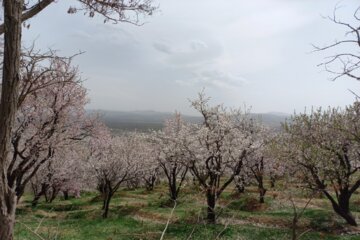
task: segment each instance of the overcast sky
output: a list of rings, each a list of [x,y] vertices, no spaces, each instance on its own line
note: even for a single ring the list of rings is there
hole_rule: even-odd
[[[161,9],[153,16],[144,19],[145,25],[140,27],[125,23],[117,24],[104,24],[100,18],[89,19],[81,13],[70,15],[66,13],[69,6],[73,1],[66,0],[54,4],[30,22],[31,26],[29,30],[24,30],[24,40],[27,45],[35,39],[37,48],[52,48],[60,50],[60,55],[70,55],[80,50],[87,52],[76,59],[88,90],[91,102],[88,108],[114,110],[152,110],[170,112],[176,110],[189,114],[193,114],[188,99],[196,97],[196,93],[204,87],[214,102],[233,107],[246,105],[252,107],[252,112],[284,112],[303,111],[305,107],[318,106],[343,106],[352,103],[354,98],[348,89],[360,92],[359,83],[348,79],[342,79],[334,82],[329,80],[330,75],[317,66],[329,53],[309,53],[313,50],[311,43],[319,45],[330,43],[344,35],[344,29],[323,19],[322,16],[331,15],[338,0],[166,0],[156,0]],[[350,19],[358,4],[356,0],[343,0],[338,15],[345,20]]]

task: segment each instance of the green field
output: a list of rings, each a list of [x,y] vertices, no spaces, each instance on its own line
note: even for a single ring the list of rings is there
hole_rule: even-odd
[[[165,185],[159,185],[153,192],[148,192],[143,189],[131,190],[124,189],[118,192],[111,202],[109,219],[101,219],[101,201],[96,193],[85,193],[78,199],[63,200],[59,198],[50,204],[42,201],[35,209],[31,207],[31,194],[27,195],[20,201],[17,213],[17,220],[15,238],[20,240],[45,239],[66,239],[87,240],[104,239],[108,240],[123,239],[159,239],[169,218],[172,208],[167,200],[167,189]],[[218,206],[219,217],[217,225],[207,225],[204,221],[204,213],[205,199],[196,187],[188,186],[183,190],[165,235],[164,239],[285,239],[290,239],[290,227],[292,216],[292,208],[283,191],[269,190],[267,196],[265,204],[258,204],[256,199],[257,195],[256,188],[251,187],[243,194],[234,194],[231,189],[223,194]],[[299,224],[299,233],[305,232],[300,239],[360,239],[360,228],[350,227],[333,213],[327,200],[320,197],[312,200]],[[352,203],[353,214],[360,218],[360,194],[355,194]],[[293,200],[300,206],[306,203],[307,199],[299,194]]]

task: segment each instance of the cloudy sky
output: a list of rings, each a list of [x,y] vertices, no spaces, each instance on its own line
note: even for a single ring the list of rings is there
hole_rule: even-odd
[[[344,36],[344,29],[325,20],[322,16],[330,15],[339,0],[182,0],[156,0],[160,7],[156,14],[143,20],[146,24],[140,27],[129,24],[104,24],[100,18],[89,19],[81,13],[69,16],[66,12],[72,1],[59,1],[30,22],[31,26],[29,30],[24,30],[24,44],[30,44],[34,39],[38,48],[51,48],[60,50],[60,55],[71,55],[81,50],[87,52],[76,59],[92,100],[88,108],[114,110],[152,110],[170,112],[176,110],[189,114],[193,114],[188,99],[196,97],[196,93],[204,87],[214,102],[233,107],[246,105],[252,107],[252,112],[284,112],[303,111],[305,107],[318,106],[343,106],[352,102],[354,98],[349,89],[358,92],[360,83],[347,79],[342,79],[334,82],[329,80],[331,76],[316,65],[331,53],[310,53],[313,49],[311,44],[324,45]],[[354,10],[359,3],[355,0],[343,0],[338,15],[344,20],[350,20]]]

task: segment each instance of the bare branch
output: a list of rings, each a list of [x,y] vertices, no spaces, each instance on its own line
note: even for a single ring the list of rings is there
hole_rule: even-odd
[[[317,66],[322,66],[326,71],[330,73],[335,76],[331,80],[335,81],[336,80],[343,77],[348,77],[360,81],[360,74],[358,70],[360,69],[360,55],[359,51],[354,50],[353,52],[349,53],[344,52],[342,53],[338,53],[332,56],[326,58],[327,60]],[[333,43],[321,47],[314,45],[312,45],[314,49],[313,53],[314,52],[333,50],[335,50],[343,46],[352,46],[359,49],[360,47],[360,27],[350,23],[341,21],[337,17],[337,11],[339,8],[338,4],[334,9],[332,17],[331,15],[326,18],[333,23],[341,26],[346,28],[345,39],[337,40]],[[360,10],[360,7],[355,10],[353,15],[354,19],[360,22],[360,18],[359,14]],[[338,64],[341,66],[339,70],[335,70]]]

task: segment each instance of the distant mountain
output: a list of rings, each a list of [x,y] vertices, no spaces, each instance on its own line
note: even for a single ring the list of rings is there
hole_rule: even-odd
[[[112,129],[125,130],[125,131],[132,130],[146,131],[151,130],[158,130],[162,128],[165,120],[173,117],[174,113],[168,113],[152,111],[118,111],[96,110],[90,110],[87,112],[94,112],[99,113],[102,120],[108,127]],[[183,115],[182,116],[185,120],[192,123],[201,123],[201,117]]]
[[[254,113],[253,115],[261,122],[265,125],[266,125],[272,128],[279,129],[281,128],[281,123],[284,123],[286,119],[290,118],[291,115],[286,113],[270,112],[272,113]]]
[[[115,131],[126,131],[137,130],[141,131],[158,130],[162,128],[165,120],[173,117],[174,113],[161,112],[151,111],[118,111],[96,110],[89,110],[88,113],[99,113],[102,120],[107,126]],[[282,113],[257,113],[252,115],[264,124],[270,127],[278,129],[280,128],[282,122],[284,122],[286,118],[290,116],[290,115]],[[195,123],[201,123],[202,120],[201,117],[196,116],[182,115],[183,119],[188,122]]]

